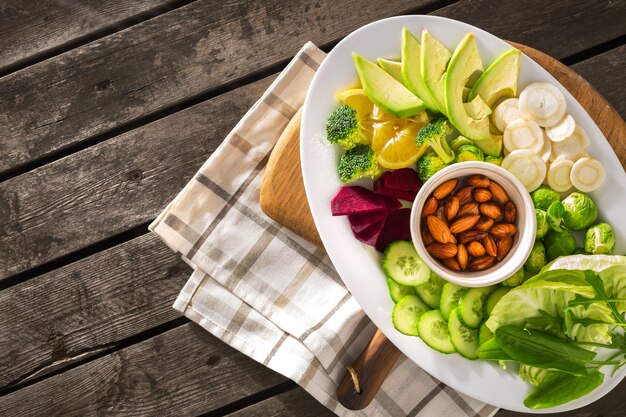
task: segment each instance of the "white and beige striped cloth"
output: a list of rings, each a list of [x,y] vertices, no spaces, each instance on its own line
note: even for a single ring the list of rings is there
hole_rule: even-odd
[[[308,42],[200,169],[196,175],[150,226],[151,230],[162,238],[171,249],[179,253],[195,270],[173,305],[176,309],[234,348],[298,383],[316,399],[340,416],[490,416],[497,412],[495,408],[458,393],[431,377],[403,355],[373,401],[366,409],[356,412],[346,410],[335,399],[334,392],[348,365],[353,362],[373,334],[375,328],[343,284],[325,253],[266,216],[259,208],[259,191],[265,165],[272,149],[281,132],[303,102],[310,82],[325,53]]]

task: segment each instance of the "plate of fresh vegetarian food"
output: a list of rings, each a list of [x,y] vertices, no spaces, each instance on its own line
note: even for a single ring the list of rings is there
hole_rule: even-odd
[[[301,129],[301,163],[306,194],[319,235],[340,276],[368,316],[399,349],[427,372],[460,392],[499,407],[522,412],[561,412],[581,407],[603,397],[626,376],[626,339],[624,335],[626,300],[626,221],[626,173],[604,135],[574,97],[540,65],[501,39],[466,23],[433,16],[401,16],[374,22],[351,33],[328,54],[315,75],[304,104]]]

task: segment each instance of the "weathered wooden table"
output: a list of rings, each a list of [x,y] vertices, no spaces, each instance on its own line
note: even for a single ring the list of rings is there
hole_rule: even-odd
[[[466,21],[507,39],[535,47],[571,66],[603,93],[624,117],[626,113],[626,1],[597,1],[469,1],[433,0],[337,1],[77,0],[2,0],[0,12],[0,415],[15,416],[40,415],[280,415],[319,416],[331,414],[292,382],[235,351],[177,313],[170,307],[191,271],[160,240],[148,233],[147,226],[176,194],[304,42],[311,40],[328,52],[347,33],[368,22],[393,15],[430,13]],[[603,399],[569,416],[623,416],[626,380]],[[498,417],[520,415],[500,410]]]

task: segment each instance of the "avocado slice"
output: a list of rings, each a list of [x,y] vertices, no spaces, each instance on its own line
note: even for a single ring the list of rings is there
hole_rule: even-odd
[[[481,96],[477,96],[471,101],[463,104],[466,112],[469,116],[475,120],[479,120],[490,115],[492,112],[491,108],[484,101]]]
[[[472,75],[478,71],[483,71],[483,68],[475,38],[473,33],[468,33],[456,48],[451,58],[445,78],[445,85],[444,89],[447,115],[450,121],[462,135],[474,140],[490,140],[489,121],[487,117],[476,120],[468,115],[463,102],[463,89]]]
[[[353,58],[359,79],[366,94],[371,101],[379,106],[387,112],[398,118],[404,118],[416,115],[423,111],[426,107],[425,103],[411,92],[401,83],[396,80],[382,69],[372,62],[364,58],[356,53],[352,53]]]
[[[489,138],[485,140],[474,140],[474,145],[483,151],[484,154],[494,157],[501,157],[503,148],[503,135],[490,134]]]
[[[490,108],[500,97],[515,97],[517,94],[517,88],[520,69],[520,64],[521,52],[516,49],[511,49],[499,57],[480,77],[476,82],[473,87],[468,98],[471,100],[477,96],[481,96]]]
[[[395,61],[383,58],[378,58],[377,61],[379,66],[395,79],[400,82],[403,82],[401,72],[401,61]]]
[[[406,27],[403,27],[401,48],[402,58],[401,62],[402,66],[401,73],[404,84],[410,91],[416,95],[426,104],[426,108],[432,112],[439,113],[439,108],[436,103],[426,85],[421,75],[420,70],[421,50],[420,45],[416,38],[410,33]]]
[[[444,78],[446,70],[452,54],[443,44],[426,29],[422,30],[421,45],[421,50],[420,69],[423,80],[437,106],[442,114],[446,114],[444,91]]]

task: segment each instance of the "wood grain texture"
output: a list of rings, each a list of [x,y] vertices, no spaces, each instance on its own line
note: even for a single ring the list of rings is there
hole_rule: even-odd
[[[298,388],[282,393],[233,413],[227,414],[228,417],[257,417],[261,416],[284,417],[291,417],[295,416],[302,417],[334,417],[335,414],[318,402],[302,388]]]
[[[113,348],[120,341],[181,316],[170,307],[191,273],[191,269],[153,234],[148,234],[12,287],[0,292],[0,388],[33,376],[40,376],[50,370],[67,366],[78,359],[82,360],[105,348]]]
[[[310,39],[320,45],[334,41],[367,22],[392,15],[403,13],[436,0],[393,0],[382,2],[366,2],[358,6],[359,13],[353,13],[356,1],[321,0],[317,2],[284,0],[277,1],[225,2],[199,0],[191,4],[83,46],[0,79],[0,168],[0,172],[113,129],[121,125],[237,79],[289,59]]]
[[[144,415],[177,416],[198,415],[286,381],[283,377],[231,348],[194,323],[189,323],[111,354],[102,357],[9,394],[0,398],[0,415],[13,416],[100,416],[107,415],[130,416]]]
[[[126,1],[106,0],[84,0],[80,1],[52,0],[37,0],[33,1],[15,0],[4,0],[1,7],[0,20],[0,71],[7,66],[41,53],[78,38],[84,37],[103,29],[119,26],[119,22],[139,15],[160,6],[176,3],[172,0],[130,0]]]

